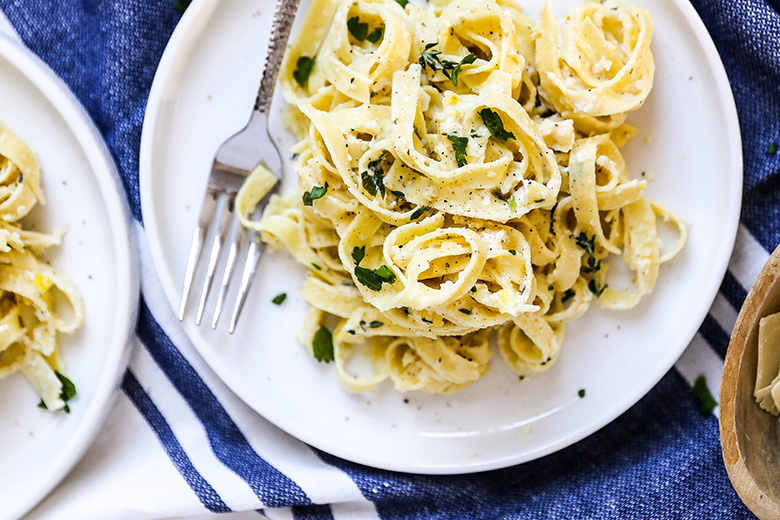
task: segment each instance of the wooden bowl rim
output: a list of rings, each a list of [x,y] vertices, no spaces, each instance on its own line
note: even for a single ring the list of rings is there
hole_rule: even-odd
[[[768,497],[749,472],[744,459],[736,431],[736,392],[740,369],[748,341],[760,318],[758,315],[764,301],[780,277],[780,244],[770,256],[753,284],[741,308],[731,335],[725,359],[720,392],[720,429],[722,453],[727,472],[733,486],[747,507],[761,519],[780,518],[780,504]]]

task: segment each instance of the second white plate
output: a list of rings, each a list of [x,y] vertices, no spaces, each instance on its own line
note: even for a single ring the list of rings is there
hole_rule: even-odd
[[[129,214],[115,166],[100,135],[87,114],[65,84],[39,59],[20,44],[0,35],[0,118],[32,147],[42,168],[41,183],[47,204],[37,206],[30,217],[41,231],[68,225],[62,245],[50,252],[52,264],[67,274],[79,288],[85,303],[85,323],[74,335],[58,335],[64,365],[63,371],[76,385],[77,395],[70,405],[70,413],[45,411],[37,407],[40,398],[19,372],[0,382],[0,519],[18,519],[52,490],[80,458],[99,429],[114,398],[127,361],[129,339],[134,328],[138,299],[138,281],[136,261],[129,229]]]
[[[520,382],[496,355],[489,376],[453,396],[400,395],[387,384],[366,395],[350,395],[339,386],[332,366],[319,364],[294,340],[306,306],[298,291],[303,273],[284,252],[264,257],[236,334],[194,325],[191,314],[184,322],[185,331],[205,360],[233,391],[259,413],[299,439],[335,455],[379,468],[422,473],[461,473],[498,468],[534,459],[569,445],[608,423],[642,397],[672,366],[695,333],[714,298],[727,265],[738,224],[742,178],[741,147],[735,107],[724,70],[706,30],[687,0],[642,1],[656,21],[653,46],[657,64],[656,85],[646,105],[628,119],[643,131],[625,150],[632,177],[645,172],[658,174],[647,190],[650,197],[680,212],[691,228],[690,240],[678,258],[663,266],[655,292],[629,313],[590,310],[586,317],[569,325],[563,351],[556,366],[540,376]],[[195,2],[177,27],[161,62],[150,94],[142,140],[140,166],[142,207],[153,260],[170,304],[177,308],[190,238],[196,222],[213,154],[220,143],[244,125],[254,100],[272,14],[270,5],[248,0]],[[274,118],[271,130],[285,151],[291,140]],[[285,167],[284,190],[290,190],[296,183],[289,160]],[[281,307],[270,304],[273,296],[284,291],[290,296]],[[527,1],[526,11],[536,17],[542,1]],[[569,0],[555,4],[558,13],[577,2]],[[273,115],[283,103],[277,95]],[[579,389],[586,389],[586,398],[578,398]]]

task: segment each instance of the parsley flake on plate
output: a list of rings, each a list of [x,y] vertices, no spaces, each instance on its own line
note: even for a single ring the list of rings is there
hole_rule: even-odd
[[[313,354],[317,361],[328,363],[334,360],[334,351],[333,347],[332,334],[328,328],[323,325],[318,329],[313,338],[312,345]]]
[[[58,371],[53,371],[63,387],[62,388],[59,397],[65,404],[63,408],[62,408],[64,412],[69,413],[70,409],[68,403],[72,398],[76,396],[76,388],[74,383],[69,379]],[[47,407],[43,400],[38,403],[38,407],[47,409]]]

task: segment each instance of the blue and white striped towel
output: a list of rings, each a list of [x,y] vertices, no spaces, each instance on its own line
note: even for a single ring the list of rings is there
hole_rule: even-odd
[[[772,248],[780,242],[780,154],[768,153],[769,144],[780,141],[780,18],[778,0],[692,0],[716,42],[731,80],[739,113],[745,153],[744,209],[734,254],[720,291],[698,334],[676,365],[648,395],[610,425],[577,444],[540,460],[501,470],[465,476],[424,476],[392,473],[356,465],[316,451],[281,432],[240,402],[203,363],[182,333],[159,287],[145,243],[138,190],[138,152],[145,105],[156,64],[179,17],[172,0],[89,0],[61,2],[46,0],[0,0],[0,6],[22,39],[67,82],[95,120],[116,158],[133,212],[142,265],[143,298],[135,348],[116,403],[96,441],[69,477],[32,513],[29,518],[80,519],[181,518],[232,512],[226,518],[319,519],[560,519],[598,518],[635,519],[732,519],[753,518],[732,489],[721,461],[717,416],[702,417],[689,386],[702,373],[716,396],[727,343],[741,303]]]

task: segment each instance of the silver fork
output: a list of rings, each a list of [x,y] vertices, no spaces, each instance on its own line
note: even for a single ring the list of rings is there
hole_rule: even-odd
[[[250,172],[261,162],[278,177],[281,177],[282,163],[280,153],[268,134],[268,112],[278,72],[298,5],[300,0],[278,0],[274,15],[271,36],[263,73],[254,107],[248,123],[243,129],[225,141],[218,149],[215,155],[198,223],[194,232],[187,261],[183,289],[178,314],[179,321],[183,320],[200,261],[204,251],[203,247],[212,226],[217,226],[210,238],[209,254],[201,289],[195,321],[200,326],[226,237],[231,237],[211,325],[212,329],[216,328],[243,244],[248,244],[238,290],[228,331],[233,333],[257,268],[263,247],[258,235],[252,230],[241,231],[240,224],[234,212],[236,194]],[[267,195],[257,207],[259,212],[268,200]],[[273,191],[277,190],[281,183],[277,182]]]

